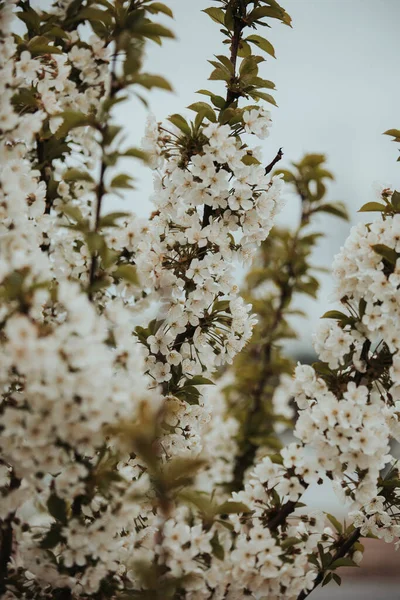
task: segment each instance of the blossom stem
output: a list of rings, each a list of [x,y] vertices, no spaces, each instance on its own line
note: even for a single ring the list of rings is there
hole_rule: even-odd
[[[260,350],[260,361],[263,366],[258,384],[254,390],[252,406],[247,414],[244,425],[245,439],[248,439],[253,420],[256,418],[261,409],[264,389],[269,379],[273,374],[271,367],[272,350],[276,332],[281,322],[284,310],[290,301],[297,281],[292,265],[292,260],[295,255],[299,236],[303,226],[307,224],[308,220],[307,218],[308,214],[303,202],[300,223],[294,235],[287,261],[282,270],[286,267],[288,274],[288,278],[280,284],[279,302],[277,307],[271,324],[266,332],[264,337],[265,341]],[[258,446],[259,445],[249,442],[248,447],[243,454],[237,456],[234,472],[234,489],[238,490],[242,487],[245,473],[248,468],[253,464]],[[272,164],[279,160],[280,149]]]
[[[102,150],[102,159],[100,169],[100,174],[96,197],[96,207],[94,227],[93,232],[98,233],[102,204],[105,193],[105,174],[107,167],[105,156],[105,148],[109,126],[108,120],[102,130],[102,140],[101,144]],[[116,73],[116,68],[118,52],[118,47],[116,47],[114,52],[110,74],[110,86],[109,99],[112,100],[119,89],[117,85],[115,85]],[[98,261],[98,254],[94,251],[91,262],[89,277],[89,299],[92,300],[93,293],[91,289],[95,280]]]
[[[235,83],[236,77],[236,67],[242,31],[244,29],[245,25],[243,18],[245,14],[245,10],[240,1],[236,2],[232,2],[234,25],[231,48],[230,60],[233,66],[233,73],[231,81]],[[237,93],[228,86],[225,108],[226,108],[235,101],[239,97]]]

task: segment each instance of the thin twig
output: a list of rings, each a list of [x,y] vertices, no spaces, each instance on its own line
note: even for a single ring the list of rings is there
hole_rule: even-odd
[[[271,162],[265,169],[265,174],[269,174],[277,163],[278,162],[282,159],[283,155],[282,147],[281,149],[280,147],[275,157]]]

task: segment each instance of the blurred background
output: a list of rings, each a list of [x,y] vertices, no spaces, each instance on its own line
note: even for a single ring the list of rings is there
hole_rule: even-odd
[[[356,214],[361,205],[377,198],[378,190],[385,186],[400,186],[400,164],[396,164],[397,148],[383,132],[390,128],[400,127],[400,78],[399,74],[400,26],[400,0],[282,0],[282,4],[292,17],[293,29],[274,23],[267,36],[275,47],[277,59],[269,58],[261,66],[260,75],[275,82],[277,91],[275,95],[279,108],[271,107],[273,126],[270,138],[261,142],[266,165],[273,159],[279,147],[283,147],[284,157],[279,166],[285,167],[307,152],[326,153],[328,167],[337,179],[330,185],[327,201],[343,200],[346,204],[350,215],[350,223],[343,223],[333,217],[321,214],[318,229],[326,234],[315,253],[315,265],[329,267],[348,234],[352,224],[360,220],[368,220],[372,216]],[[202,98],[194,93],[203,87],[221,92],[220,82],[207,82],[211,67],[206,60],[224,51],[218,27],[201,10],[216,3],[211,0],[168,0],[175,15],[175,22],[164,22],[175,31],[177,40],[166,42],[162,49],[155,45],[148,50],[146,71],[166,76],[174,87],[174,94],[154,90],[149,97],[150,109],[160,121],[173,112],[182,112],[186,106]],[[338,589],[334,584],[313,593],[312,598],[323,600],[394,600],[400,598],[400,561],[392,546],[373,540],[367,540],[364,563],[361,569],[347,569],[342,587]],[[298,320],[299,341],[289,343],[288,352],[298,360],[312,359],[311,335],[319,316],[330,308],[331,276],[327,274],[321,277],[322,285],[318,301],[298,299],[298,306],[308,312],[308,320]],[[136,191],[128,195],[121,205],[144,217],[151,211],[152,175],[147,169],[135,162]],[[138,145],[143,134],[147,111],[136,99],[120,108],[117,117],[129,128],[129,143]],[[313,505],[343,517],[345,509],[339,504],[331,490],[327,488],[310,491],[307,500]],[[298,199],[288,192],[286,196],[286,205],[278,223],[295,227],[299,213]]]

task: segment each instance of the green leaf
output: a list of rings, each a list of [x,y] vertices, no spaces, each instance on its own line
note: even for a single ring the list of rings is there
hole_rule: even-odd
[[[201,513],[204,519],[212,522],[215,514],[215,506],[212,501],[210,497],[207,493],[194,490],[190,489],[186,489],[179,493],[179,499],[183,500],[186,503],[190,503],[194,505]]]
[[[165,14],[170,17],[173,18],[173,13],[171,9],[167,6],[164,4],[160,2],[154,2],[149,5],[145,8],[148,10],[152,13],[155,14],[161,13]]]
[[[329,570],[335,570],[336,568],[343,567],[359,567],[351,558],[345,557],[344,558],[340,558],[335,560],[332,564],[328,566]]]
[[[387,207],[383,204],[376,202],[368,202],[361,207],[358,212],[374,212],[378,211],[382,212],[386,210]]]
[[[28,44],[27,43],[27,48],[33,57],[42,55],[47,54],[61,54],[64,52],[60,48],[49,44],[49,39],[44,36],[37,36],[32,38]]]
[[[214,111],[210,105],[208,103],[204,102],[196,102],[187,107],[190,109],[198,113],[202,113],[206,117],[212,122],[216,122],[216,116]]]
[[[39,544],[42,549],[51,549],[55,547],[62,540],[61,533],[61,529],[59,525],[55,525],[53,524],[49,531],[46,534]]]
[[[347,220],[349,219],[347,211],[345,207],[340,202],[335,204],[322,204],[312,211],[315,212],[322,212],[330,214],[338,217]]]
[[[249,95],[253,98],[257,100],[260,99],[264,100],[269,103],[277,107],[278,106],[273,96],[267,93],[263,92],[256,90],[258,91],[249,91]]]
[[[136,267],[132,265],[128,264],[120,265],[113,271],[112,275],[118,279],[122,279],[136,286],[139,282],[137,275]]]
[[[390,263],[390,264],[395,265],[397,260],[398,256],[397,252],[391,248],[383,244],[378,244],[370,246],[372,249]]]
[[[49,497],[47,503],[47,507],[51,516],[58,521],[64,524],[68,523],[67,522],[67,506],[65,500],[58,497],[56,494],[52,493]]]
[[[233,31],[235,22],[234,20],[232,4],[228,3],[227,5],[225,14],[224,19],[224,24],[226,28],[230,31]]]
[[[294,537],[288,537],[280,544],[282,549],[286,549],[291,547],[302,542],[302,540],[298,538]]]
[[[239,45],[238,54],[239,57],[244,58],[252,55],[251,47],[246,41],[242,40],[241,40]]]
[[[131,183],[133,180],[131,176],[127,174],[123,174],[116,175],[112,180],[110,184],[110,188],[129,189],[133,189],[133,185],[132,187]]]
[[[123,152],[120,156],[125,157],[133,157],[142,160],[143,162],[147,162],[148,160],[148,154],[144,151],[140,149],[133,147],[132,147],[127,150]]]
[[[222,9],[214,7],[210,7],[210,8],[203,9],[202,12],[206,13],[213,21],[223,25],[224,23],[224,13]]]
[[[321,319],[334,319],[342,321],[342,320],[346,320],[349,318],[346,314],[336,310],[330,310],[332,311],[328,311],[322,315]]]
[[[204,95],[209,96],[212,102],[217,108],[222,109],[226,106],[226,101],[222,96],[216,95],[211,92],[207,90],[199,90],[195,93],[198,93]]]
[[[210,542],[212,549],[212,554],[217,558],[220,560],[224,560],[225,554],[224,549],[219,540],[218,531],[216,531]]]
[[[223,55],[215,55],[218,60],[218,62],[214,61],[208,61],[212,64],[217,67],[221,66],[220,65],[221,63],[226,70],[230,75],[234,75],[234,67],[233,63],[229,60],[229,58]]]
[[[63,176],[64,181],[68,182],[81,181],[85,181],[89,182],[94,183],[94,179],[93,178],[87,171],[83,171],[75,168],[71,168],[67,170],[66,170]]]
[[[329,583],[331,581],[332,577],[332,573],[328,573],[324,579],[322,583],[322,586],[320,587],[323,587]]]
[[[338,586],[341,586],[342,581],[340,576],[335,573],[332,573],[332,577],[335,582],[336,582]]]
[[[252,75],[257,76],[258,70],[258,66],[259,60],[256,60],[260,57],[251,56],[250,57],[246,57],[242,62],[239,69],[239,73],[241,77],[245,76],[246,75]]]
[[[227,501],[217,507],[216,514],[235,514],[246,513],[251,512],[247,505],[241,502]]]
[[[227,312],[230,306],[230,301],[228,300],[220,300],[213,303],[212,312]]]
[[[90,253],[92,256],[102,251],[105,245],[104,239],[100,234],[93,231],[85,233],[85,240]]]
[[[56,133],[57,138],[65,137],[72,129],[79,127],[92,125],[96,124],[93,115],[87,115],[83,113],[75,111],[65,111],[56,115],[63,118],[63,124],[59,128]]]
[[[179,398],[183,398],[187,403],[193,405],[193,404],[198,405],[199,403],[200,393],[196,386],[186,385],[181,388],[175,391],[175,395]]]
[[[400,210],[400,192],[396,191],[394,191],[391,198],[391,203],[395,210]]]
[[[259,160],[252,155],[251,154],[247,154],[243,156],[242,161],[245,165],[261,164]]]
[[[84,222],[85,220],[83,216],[79,207],[68,204],[64,204],[61,208],[62,213],[79,223]]]
[[[114,227],[118,226],[115,221],[122,218],[131,216],[130,215],[130,213],[122,212],[112,212],[101,217],[99,221],[99,228],[106,227]]]
[[[181,115],[177,114],[174,114],[169,117],[168,116],[168,120],[185,134],[190,135],[191,131],[191,129],[187,121]]]
[[[256,86],[258,88],[257,91],[262,88],[269,89],[275,89],[275,85],[272,81],[268,80],[266,80],[257,76],[258,77],[253,77],[249,82],[252,86]]]
[[[277,169],[275,172],[276,175],[281,174],[283,175],[283,180],[287,183],[291,183],[296,181],[296,178],[292,172],[288,170],[282,169]]]
[[[259,48],[275,58],[275,52],[274,48],[270,42],[264,38],[258,35],[251,35],[246,38],[246,41],[250,42],[254,44]]]
[[[202,385],[215,385],[214,382],[209,379],[199,375],[197,375],[188,380],[185,384],[185,386],[190,385],[195,385],[193,386]]]
[[[209,77],[209,80],[220,81],[224,81],[229,82],[231,78],[231,77],[227,72],[225,69],[220,68],[216,68],[211,74]]]
[[[159,24],[148,22],[140,25],[135,31],[141,34],[145,37],[151,37],[155,36],[156,37],[175,38],[174,33],[169,29]]]
[[[168,81],[163,77],[158,75],[146,74],[139,74],[133,78],[133,82],[146,88],[147,89],[157,88],[162,89],[169,91],[173,89]]]
[[[342,534],[343,532],[343,525],[339,522],[337,518],[332,515],[327,513],[326,515],[328,519],[334,527],[338,533]]]
[[[398,129],[390,129],[386,131],[385,130],[384,135],[388,135],[393,137],[396,138],[394,141],[400,141],[400,130]]]
[[[26,24],[29,32],[32,33],[39,34],[40,32],[41,19],[37,12],[34,9],[27,5],[25,5],[23,11],[16,12],[17,17]]]
[[[272,6],[255,8],[253,11],[251,11],[247,18],[247,21],[250,25],[256,21],[261,21],[262,19],[267,17],[281,20],[284,23],[290,25],[291,20],[289,16],[278,4],[277,6]]]
[[[161,473],[160,473],[163,485],[165,489],[170,490],[191,483],[196,473],[206,462],[200,458],[176,458],[164,464]]]

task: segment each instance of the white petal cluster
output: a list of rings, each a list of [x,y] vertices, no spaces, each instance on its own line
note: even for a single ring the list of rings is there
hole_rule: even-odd
[[[355,527],[360,527],[361,535],[365,536],[372,535],[389,543],[396,541],[396,550],[399,546],[400,528],[397,517],[390,508],[390,505],[384,496],[379,495],[374,497],[364,506],[358,511],[353,512],[349,515],[352,519]]]
[[[246,133],[253,134],[257,137],[261,139],[266,139],[269,135],[269,131],[272,123],[270,111],[266,110],[262,108],[251,108],[253,109],[243,111],[243,119]]]
[[[316,453],[322,472],[326,472],[353,501],[356,506],[361,506],[378,494],[381,470],[393,459],[390,443],[392,438],[399,439],[399,359],[400,345],[399,328],[400,318],[398,261],[400,215],[394,214],[383,219],[379,218],[367,225],[362,224],[353,228],[344,246],[334,261],[336,297],[349,311],[348,315],[334,311],[330,320],[323,321],[314,338],[314,346],[323,364],[315,370],[308,366],[298,366],[296,370],[295,391],[300,413],[295,432],[304,444],[313,448]],[[383,195],[388,202],[392,193],[384,189]]]
[[[248,258],[269,232],[274,217],[280,207],[281,179],[267,177],[261,164],[245,165],[242,160],[246,154],[227,125],[211,124],[203,129],[203,142],[200,150],[184,164],[177,156],[166,161],[156,184],[155,204],[157,211],[151,220],[148,235],[139,243],[136,260],[141,282],[156,292],[163,304],[159,318],[163,323],[156,332],[147,338],[150,372],[159,383],[171,380],[172,366],[181,365],[183,376],[198,375],[205,371],[210,373],[226,362],[231,362],[250,337],[254,320],[249,314],[250,309],[238,295],[238,289],[234,278],[233,261]],[[154,139],[154,129],[152,125],[147,139]],[[206,220],[203,213],[204,205],[211,216]]]

